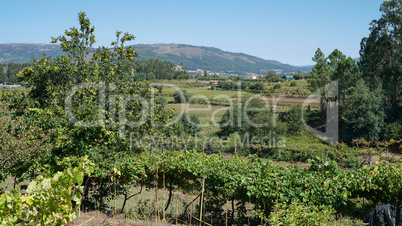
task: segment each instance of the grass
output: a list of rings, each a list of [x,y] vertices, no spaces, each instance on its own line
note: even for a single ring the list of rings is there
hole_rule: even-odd
[[[176,114],[180,114],[182,109],[190,114],[197,116],[203,126],[204,125],[201,135],[208,136],[212,136],[216,134],[220,129],[218,125],[223,115],[230,107],[219,106],[213,105],[193,104],[184,105],[180,104],[167,104],[166,107],[167,110],[174,110]]]
[[[193,87],[187,88],[180,84],[174,84],[177,85],[176,87],[166,86],[163,89],[163,93],[169,103],[174,103],[173,94],[177,89],[183,89],[185,90],[196,98],[200,99],[202,98],[207,99],[211,101],[215,99],[219,100],[232,99],[241,96],[242,98],[246,98],[254,94],[244,91],[238,91],[216,90],[210,90],[209,88],[205,87]]]
[[[7,88],[0,88],[0,92],[25,92],[26,90],[27,89],[23,86],[19,86],[21,87]]]

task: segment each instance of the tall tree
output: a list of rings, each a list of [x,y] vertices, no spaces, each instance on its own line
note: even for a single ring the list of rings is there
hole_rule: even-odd
[[[389,1],[384,1],[380,8],[382,15],[380,19],[371,21],[370,36],[362,39],[360,52],[361,58],[361,64],[363,71],[364,78],[370,85],[373,89],[383,89],[386,96],[386,102],[391,108],[393,114],[395,115],[398,111],[398,97],[401,97],[402,83],[402,61],[402,32],[401,28],[402,22],[402,0],[393,0]]]
[[[21,118],[25,130],[30,131],[35,135],[49,133],[51,144],[51,153],[43,158],[38,166],[46,166],[41,170],[52,171],[60,170],[63,166],[56,165],[57,160],[67,156],[81,157],[87,155],[92,161],[97,163],[92,179],[101,189],[92,190],[100,197],[106,194],[107,186],[111,186],[108,179],[108,174],[115,168],[119,169],[126,181],[120,184],[131,183],[132,172],[122,170],[122,163],[133,156],[133,152],[141,148],[130,145],[131,139],[138,139],[148,135],[163,135],[161,128],[167,123],[171,114],[164,111],[163,106],[156,104],[150,104],[152,96],[150,84],[139,83],[126,80],[125,72],[130,71],[129,63],[137,55],[133,48],[124,46],[125,42],[133,40],[134,36],[128,33],[116,32],[116,40],[112,43],[113,49],[106,47],[98,47],[95,51],[91,47],[95,42],[94,30],[84,12],[78,14],[80,27],[67,29],[63,35],[52,39],[53,43],[60,42],[60,46],[66,54],[55,59],[47,58],[43,55],[38,61],[33,61],[31,65],[23,69],[18,75],[21,80],[26,80],[28,89],[25,93],[17,93],[1,96],[15,112],[14,117]],[[87,189],[94,188],[89,183]]]
[[[332,80],[337,80],[338,82],[339,102],[345,105],[346,95],[350,94],[352,89],[356,84],[357,81],[360,77],[360,71],[359,67],[355,61],[350,57],[347,58],[342,52],[336,49],[328,56],[329,61],[328,63],[334,72],[330,75]]]
[[[317,64],[312,68],[311,77],[308,81],[308,88],[313,92],[319,89],[320,91],[320,101],[321,111],[323,112],[325,109],[325,104],[327,97],[326,99],[325,85],[326,85],[331,82],[331,69],[329,65],[327,63],[327,59],[320,49],[321,48],[318,48],[315,53],[314,57],[311,59]]]
[[[340,50],[336,49],[328,56],[328,62],[329,60],[328,64],[331,68],[332,70],[336,70],[337,63],[342,60],[346,58],[346,57]]]

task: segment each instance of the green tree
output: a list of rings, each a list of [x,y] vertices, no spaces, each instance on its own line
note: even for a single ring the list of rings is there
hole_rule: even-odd
[[[303,120],[303,115],[302,112],[303,110],[301,105],[293,105],[288,111],[283,114],[283,121],[289,123],[288,132],[292,134],[297,134],[304,130]],[[305,115],[304,115],[305,118],[307,116]]]
[[[190,100],[191,96],[192,95],[185,90],[178,90],[173,93],[173,96],[175,103],[186,103]]]
[[[49,133],[52,145],[50,154],[41,159],[42,169],[54,172],[60,170],[60,166],[54,164],[59,159],[69,156],[81,157],[87,155],[90,160],[97,163],[92,178],[93,183],[88,184],[87,189],[102,188],[93,190],[93,194],[98,200],[101,204],[111,185],[108,175],[114,168],[121,169],[124,162],[133,157],[133,152],[144,149],[136,146],[130,146],[130,138],[138,139],[144,136],[156,136],[164,134],[163,130],[154,125],[165,126],[172,115],[164,111],[163,105],[149,105],[152,96],[150,84],[138,83],[127,80],[126,72],[133,72],[129,66],[137,54],[131,47],[126,47],[125,43],[135,38],[132,34],[116,31],[116,41],[111,43],[113,48],[100,47],[93,51],[92,46],[95,42],[94,30],[84,12],[78,14],[80,27],[65,31],[65,35],[53,38],[52,43],[60,42],[60,46],[66,55],[60,56],[55,59],[46,58],[43,54],[41,59],[33,62],[18,74],[19,79],[28,83],[27,93],[17,94],[3,97],[10,105],[16,116],[22,118],[27,129],[34,128],[31,135],[45,134]],[[120,188],[126,184],[133,183],[132,172],[121,170],[122,177],[126,179],[120,182]]]
[[[275,84],[273,87],[273,89],[281,89],[281,84]]]
[[[335,49],[328,57],[328,62],[329,60],[328,64],[331,68],[332,70],[336,70],[337,63],[343,59],[345,58],[345,57],[342,52],[337,49]]]
[[[216,90],[216,85],[215,84],[211,84],[210,88],[211,86],[211,90]]]
[[[264,87],[263,83],[259,82],[254,82],[256,83],[251,83],[249,87],[252,91],[253,90],[260,91],[264,89]]]
[[[201,127],[200,122],[197,116],[195,115],[190,115],[186,112],[181,116],[180,120],[173,125],[173,132],[175,135],[182,136],[194,136],[201,131]]]
[[[368,86],[366,86],[364,82],[360,80],[357,84],[349,98],[351,103],[352,108],[345,114],[345,118],[344,135],[345,140],[350,141],[356,138],[362,138],[368,140],[377,141],[381,139],[381,133],[384,126],[385,113],[384,106],[384,97],[381,90],[370,90]]]
[[[240,102],[235,104],[228,109],[222,117],[220,123],[220,127],[221,129],[220,134],[228,136],[229,134],[236,133],[242,135],[253,130],[252,120],[256,114],[262,112],[269,115],[271,111],[270,107],[265,106],[259,99],[251,99],[250,101],[241,103]]]
[[[6,83],[7,79],[6,78],[6,74],[5,76],[4,70],[6,66],[5,64],[0,64],[0,83],[2,83],[2,84]]]
[[[265,80],[269,82],[273,82],[277,80],[278,78],[279,80],[279,75],[277,74],[273,71],[270,71],[266,74],[265,79]]]
[[[204,77],[208,77],[208,72],[206,68],[204,71]]]
[[[362,39],[360,53],[364,79],[375,89],[383,89],[386,97],[386,103],[391,107],[391,111],[395,117],[398,112],[398,97],[402,97],[402,70],[401,61],[402,47],[401,43],[402,37],[402,0],[391,0],[389,1],[385,1],[381,4],[380,11],[382,15],[380,19],[371,21],[370,36]]]
[[[320,49],[321,48],[318,48],[313,58],[312,58],[315,63],[316,61],[316,65],[312,68],[311,77],[308,81],[308,86],[309,90],[313,92],[317,90],[320,90],[320,103],[321,111],[324,112],[325,110],[325,103],[327,99],[326,97],[325,86],[326,85],[331,82],[331,69],[329,65],[327,63],[327,59]]]
[[[286,134],[286,126],[280,121],[276,119],[276,115],[271,112],[264,111],[262,112],[258,112],[252,116],[251,120],[252,124],[247,126],[246,127],[251,139],[256,138],[267,145],[275,145],[281,142],[282,137]],[[276,144],[272,144],[274,139]]]

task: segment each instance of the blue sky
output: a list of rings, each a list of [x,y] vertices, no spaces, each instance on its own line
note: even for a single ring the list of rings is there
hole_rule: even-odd
[[[241,52],[266,59],[270,59],[294,65],[313,65],[311,58],[318,47],[327,55],[337,48],[346,55],[354,58],[359,56],[360,43],[361,39],[369,34],[369,24],[373,19],[377,19],[381,16],[379,9],[382,1],[376,0],[338,0],[334,1],[324,0],[301,0],[225,1],[211,1],[207,0],[199,1],[157,1],[153,0],[131,1],[78,1],[74,0],[64,1],[1,1],[0,6],[0,18],[2,30],[0,37],[0,43],[50,43],[51,38],[60,35],[67,29],[74,26],[78,26],[77,17],[78,12],[85,11],[95,27],[96,45],[109,45],[114,39],[115,30],[128,31],[136,36],[136,40],[129,44],[147,43],[175,43],[214,47],[233,52]]]

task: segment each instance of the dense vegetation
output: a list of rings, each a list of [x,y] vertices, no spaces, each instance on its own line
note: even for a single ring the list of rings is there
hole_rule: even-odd
[[[72,27],[61,36],[52,38],[52,43],[59,43],[65,54],[53,59],[44,55],[22,69],[17,75],[18,81],[26,83],[26,89],[22,92],[1,91],[0,95],[2,103],[0,119],[0,181],[12,177],[16,183],[26,180],[32,181],[25,196],[16,188],[0,196],[0,219],[3,224],[65,224],[77,215],[79,208],[110,210],[110,203],[121,195],[125,198],[122,207],[113,204],[115,214],[118,207],[124,213],[129,199],[141,193],[133,193],[133,187],[155,191],[153,207],[145,214],[138,208],[130,211],[159,221],[165,218],[165,212],[172,204],[173,190],[189,194],[194,200],[187,204],[180,219],[195,218],[199,223],[212,216],[215,225],[234,224],[297,224],[342,224],[342,217],[361,217],[355,209],[373,208],[380,204],[390,203],[399,211],[402,203],[402,168],[399,158],[393,158],[387,154],[401,154],[402,136],[400,96],[401,92],[400,37],[401,0],[383,2],[381,9],[384,16],[373,22],[370,37],[362,39],[361,64],[335,50],[327,57],[318,49],[313,58],[316,64],[310,74],[297,73],[300,79],[308,79],[309,92],[320,91],[318,107],[294,105],[285,111],[277,112],[276,105],[263,104],[264,96],[259,93],[277,92],[285,88],[297,90],[303,81],[285,82],[274,72],[268,72],[264,80],[232,82],[222,78],[216,86],[206,87],[206,83],[182,81],[180,89],[144,81],[168,79],[180,80],[189,78],[185,71],[175,70],[172,63],[155,60],[142,61],[134,60],[138,53],[124,43],[135,39],[133,35],[117,31],[112,50],[106,47],[92,48],[95,41],[94,30],[84,12],[79,14],[79,28]],[[336,146],[327,145],[307,133],[305,123],[322,128],[326,117],[325,112],[334,106],[339,106],[340,139]],[[169,98],[171,105],[219,107],[211,116],[216,130],[209,132],[210,125],[189,111],[181,115],[165,107]],[[309,166],[303,169],[296,166],[281,167],[260,158],[290,161],[310,162]],[[198,98],[188,90],[194,87],[199,91],[217,94],[212,99]],[[338,80],[338,96],[334,90],[325,89],[326,84]],[[158,190],[168,191],[168,198],[159,203]],[[222,153],[233,154],[233,160],[226,160]],[[247,93],[246,99],[238,90],[239,85]],[[373,165],[373,155],[379,156],[379,162]],[[13,71],[17,66],[8,64]],[[197,199],[196,209],[191,208]],[[206,70],[203,78],[209,78]],[[400,215],[395,220],[400,223]]]
[[[11,62],[7,64],[0,64],[0,83],[2,84],[6,84],[10,85],[18,83],[17,82],[17,76],[18,72],[29,65],[29,63],[24,63],[20,64]]]
[[[222,81],[222,80],[218,82],[217,88],[225,90],[243,90],[258,91],[262,91],[264,90],[264,86],[262,82],[255,82],[243,81],[236,83],[237,82],[227,81]]]
[[[173,63],[166,61],[162,62],[158,60],[150,59],[148,60],[143,60],[139,61],[137,60],[130,63],[130,67],[134,70],[134,76],[130,76],[136,81],[155,80],[162,80],[166,79],[170,80],[175,79],[180,80],[185,79],[189,79],[190,77],[185,70],[174,70],[175,65]]]

